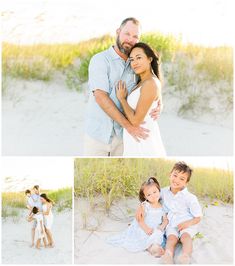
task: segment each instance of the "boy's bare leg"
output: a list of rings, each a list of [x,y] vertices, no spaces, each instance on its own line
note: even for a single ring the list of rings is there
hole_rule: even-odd
[[[161,262],[164,264],[173,264],[174,262],[173,263],[173,258],[175,247],[178,242],[178,238],[174,235],[170,235],[167,237],[167,241],[164,255],[161,258]]]
[[[32,230],[31,234],[32,240],[31,247],[34,247],[34,243],[35,233],[35,228],[32,228]]]
[[[182,253],[179,257],[178,260],[179,264],[189,264],[191,259],[192,249],[193,247],[192,240],[191,236],[187,233],[183,233],[180,239],[180,240],[182,244]]]

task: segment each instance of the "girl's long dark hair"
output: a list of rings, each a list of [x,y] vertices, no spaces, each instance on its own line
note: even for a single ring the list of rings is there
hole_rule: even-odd
[[[54,202],[50,199],[49,199],[45,193],[41,194],[40,197],[41,197],[47,201],[48,202],[54,204]]]
[[[152,184],[156,185],[156,186],[160,193],[160,185],[156,178],[154,177],[150,177],[149,179],[142,184],[139,192],[139,198],[140,202],[142,202],[146,201],[146,199],[144,193],[144,188],[149,185],[153,185]]]
[[[160,66],[160,57],[159,53],[155,51],[147,44],[142,42],[137,42],[132,48],[130,52],[135,48],[141,48],[144,52],[148,58],[152,58],[151,65],[152,69],[154,73],[160,81],[162,84],[162,76]]]

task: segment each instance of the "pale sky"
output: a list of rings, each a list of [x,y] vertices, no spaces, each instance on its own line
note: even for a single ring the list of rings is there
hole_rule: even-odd
[[[66,187],[72,187],[74,178],[73,177],[73,158],[63,157],[5,157],[1,159],[1,166],[2,186],[2,190],[12,190],[24,190],[30,188],[34,185],[39,185],[43,189],[56,189]],[[6,182],[5,177],[12,177],[11,182]]]
[[[184,42],[192,42],[211,46],[227,44],[231,46],[234,42],[234,33],[233,29],[234,21],[234,0],[156,0],[134,1],[121,0],[117,1],[98,0],[39,0],[35,1],[29,0],[8,0],[2,2],[2,17],[3,41],[19,43],[35,43],[44,42],[48,43],[75,42],[82,40],[100,36],[106,33],[113,35],[121,22],[124,18],[132,16],[136,17],[141,21],[143,32],[158,31],[167,34],[181,35]]]
[[[234,160],[233,157],[226,157],[214,156],[216,157],[206,156],[202,157],[198,156],[190,156],[186,157],[180,156],[182,157],[167,157],[167,159],[171,159],[179,161],[184,161],[188,164],[193,167],[204,167],[215,168],[233,171],[233,164]]]

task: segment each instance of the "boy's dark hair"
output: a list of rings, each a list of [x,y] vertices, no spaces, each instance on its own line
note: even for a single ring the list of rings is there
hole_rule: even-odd
[[[132,21],[134,24],[138,26],[139,25],[140,25],[139,19],[138,21],[137,19],[133,17],[129,17],[125,19],[121,22],[120,28],[124,27],[128,21]]]
[[[156,178],[154,177],[150,177],[148,180],[143,183],[142,183],[139,193],[139,198],[140,202],[142,202],[146,201],[146,199],[144,193],[144,188],[149,185],[155,184],[157,188],[159,191],[160,193],[160,185]]]
[[[25,194],[29,194],[27,193],[31,194],[31,192],[28,188],[26,191],[25,189]]]
[[[36,185],[32,188],[39,190],[39,185]]]
[[[194,170],[190,168],[185,162],[181,161],[176,163],[175,164],[172,170],[170,171],[173,172],[175,170],[179,172],[187,173],[188,175],[187,182],[189,182],[193,171]]]
[[[39,210],[38,209],[37,207],[33,207],[32,212],[33,214],[37,214]]]

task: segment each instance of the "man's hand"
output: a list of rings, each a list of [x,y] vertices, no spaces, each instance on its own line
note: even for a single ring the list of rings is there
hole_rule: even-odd
[[[181,231],[189,227],[190,225],[191,224],[187,221],[179,224],[178,225],[177,227],[179,231]]]
[[[154,121],[158,119],[160,116],[161,111],[162,107],[162,105],[160,101],[158,101],[158,103],[157,107],[151,110],[149,114]]]
[[[140,142],[140,139],[146,139],[149,135],[148,136],[149,131],[148,129],[141,127],[137,127],[130,125],[126,128],[126,129],[131,136],[138,142]]]

